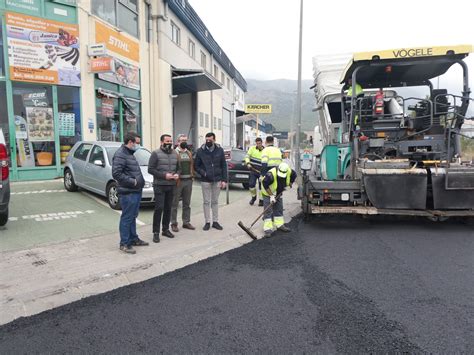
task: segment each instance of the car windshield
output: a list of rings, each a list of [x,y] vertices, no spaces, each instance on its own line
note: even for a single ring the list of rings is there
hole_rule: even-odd
[[[246,153],[245,151],[237,150],[232,150],[231,155],[231,159],[235,161],[243,161],[245,159]]]
[[[140,166],[148,166],[149,159],[151,155],[151,154],[147,149],[143,148],[140,149],[134,153],[134,155],[138,162]],[[110,164],[112,164],[112,160],[115,153],[120,147],[107,147],[106,149]]]

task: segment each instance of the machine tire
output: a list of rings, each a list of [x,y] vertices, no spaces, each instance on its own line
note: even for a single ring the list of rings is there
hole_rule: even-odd
[[[74,192],[78,191],[78,187],[75,183],[73,175],[70,169],[65,169],[64,174],[64,185],[65,189],[69,192]]]
[[[8,218],[9,214],[8,207],[7,210],[3,213],[0,214],[0,226],[4,226],[8,222]]]
[[[115,181],[108,183],[106,190],[107,201],[110,207],[115,210],[121,210],[120,201],[117,188],[118,187],[117,183]]]

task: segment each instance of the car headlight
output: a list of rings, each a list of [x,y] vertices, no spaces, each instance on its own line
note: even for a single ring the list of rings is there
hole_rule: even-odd
[[[145,182],[144,187],[145,188],[150,188],[154,185],[150,182]]]

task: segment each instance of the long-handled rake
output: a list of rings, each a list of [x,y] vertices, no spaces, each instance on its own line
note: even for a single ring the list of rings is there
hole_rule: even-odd
[[[266,207],[262,213],[256,218],[250,226],[251,227],[247,227],[242,223],[244,222],[240,221],[238,222],[238,226],[244,230],[254,241],[255,239],[256,241],[257,237],[251,230],[251,229],[258,221],[269,209],[273,207],[273,204],[270,204],[270,205]],[[282,194],[283,193],[279,193],[276,197],[276,200],[280,198]]]

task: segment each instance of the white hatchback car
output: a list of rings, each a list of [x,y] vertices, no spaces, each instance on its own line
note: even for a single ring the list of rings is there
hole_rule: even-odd
[[[84,189],[106,197],[110,207],[117,210],[121,208],[119,197],[117,190],[117,183],[112,176],[112,160],[115,153],[123,144],[116,142],[94,141],[80,141],[75,144],[67,156],[64,169],[64,185],[67,191],[73,192],[77,191],[79,187]],[[148,173],[148,164],[151,153],[146,148],[142,148],[137,151],[134,154],[141,168],[145,181],[141,203],[144,204],[154,202],[153,180],[153,176]]]

